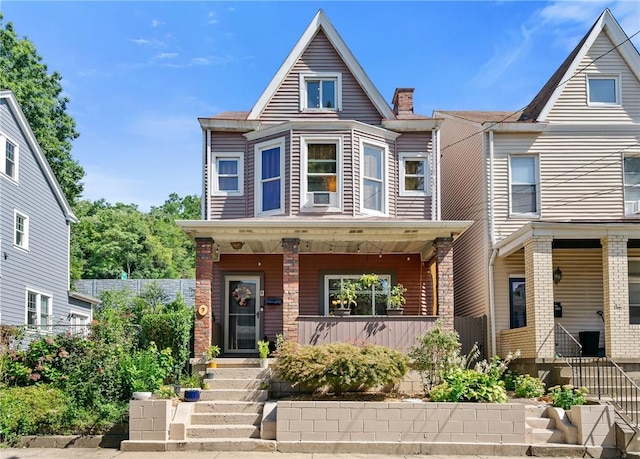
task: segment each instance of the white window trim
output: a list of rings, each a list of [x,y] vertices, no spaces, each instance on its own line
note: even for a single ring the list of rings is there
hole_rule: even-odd
[[[0,172],[11,181],[18,184],[19,172],[19,168],[20,148],[18,142],[4,134],[0,134]],[[9,142],[14,146],[14,176],[11,176],[6,173],[6,143]]]
[[[25,320],[24,322],[28,330],[34,332],[51,332],[53,324],[53,295],[39,290],[27,287],[25,291],[25,300],[24,304],[25,308]],[[28,325],[28,307],[29,293],[32,293],[36,295],[36,310],[37,324],[35,327]],[[48,323],[46,327],[40,326],[41,310],[41,297],[43,296],[49,297],[48,308]]]
[[[357,280],[361,278],[364,273],[360,274],[348,274],[330,273],[324,275],[323,290],[322,294],[324,299],[324,316],[328,316],[330,307],[329,302],[329,282],[330,278],[334,278],[338,277],[348,279]],[[389,274],[380,274],[377,276],[381,279],[385,279],[388,281],[388,285],[391,286],[392,276]],[[375,316],[373,314],[369,316]]]
[[[587,102],[587,106],[594,107],[614,107],[622,105],[621,98],[621,74],[608,74],[590,73],[586,73],[585,78],[586,92]],[[614,103],[606,102],[591,102],[590,97],[590,88],[589,81],[593,79],[594,80],[601,79],[608,80],[613,79],[615,82],[615,90],[616,100]]]
[[[29,241],[30,237],[29,218],[25,213],[14,208],[12,227],[13,237],[13,246],[21,250],[29,251]],[[22,217],[24,221],[24,244],[20,246],[17,242],[16,237],[16,221],[18,214]]]
[[[430,155],[423,152],[419,152],[415,153],[399,153],[399,192],[400,196],[427,196],[431,195],[431,176]],[[425,162],[425,175],[424,190],[421,191],[417,190],[405,190],[405,176],[406,172],[405,163],[407,160],[414,161],[419,160]]]
[[[361,139],[360,144],[360,172],[360,211],[362,214],[378,216],[388,216],[389,200],[388,165],[388,148],[386,144],[380,142],[372,141],[368,139]],[[368,145],[382,150],[382,191],[383,195],[382,204],[383,209],[379,211],[364,208],[364,145]]]
[[[318,72],[314,73],[308,72],[310,73],[299,73],[299,107],[300,111],[318,111],[333,112],[342,110],[342,74],[338,72]],[[327,80],[332,79],[336,80],[336,108],[323,108],[307,107],[307,91],[306,80],[323,79]]]
[[[300,210],[307,212],[337,212],[342,211],[343,205],[343,146],[342,137],[306,136],[300,136],[301,154],[300,196]],[[308,161],[308,144],[336,144],[336,206],[317,207],[306,204],[307,187]]]
[[[510,154],[508,157],[508,185],[509,207],[509,216],[516,218],[539,218],[541,214],[541,198],[540,175],[540,159],[538,154]],[[512,195],[512,173],[511,158],[522,158],[524,157],[532,157],[535,159],[536,197],[536,204],[537,212],[532,213],[532,212],[521,213],[515,212],[512,209],[513,202]]]
[[[244,153],[240,152],[212,152],[211,169],[212,170],[210,188],[212,191],[212,195],[221,196],[244,196]],[[238,191],[219,190],[219,176],[217,166],[217,162],[221,159],[229,159],[238,161]]]
[[[280,138],[267,141],[256,144],[254,149],[255,155],[255,177],[254,210],[256,216],[282,215],[285,211],[285,137]],[[280,204],[279,208],[272,210],[266,212],[262,211],[262,182],[261,178],[262,172],[261,151],[276,147],[280,147]]]

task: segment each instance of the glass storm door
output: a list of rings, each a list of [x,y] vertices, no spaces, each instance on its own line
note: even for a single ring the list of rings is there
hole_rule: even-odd
[[[230,353],[252,353],[257,352],[257,343],[259,336],[258,310],[260,289],[260,276],[225,276],[225,337],[224,351]]]

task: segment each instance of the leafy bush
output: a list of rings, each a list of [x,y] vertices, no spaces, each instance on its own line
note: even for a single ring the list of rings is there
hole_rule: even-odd
[[[529,375],[521,375],[510,373],[504,377],[506,390],[513,391],[516,397],[523,398],[536,398],[545,394],[545,384],[538,378],[533,377]]]
[[[419,372],[421,376],[425,392],[429,393],[434,386],[441,382],[442,375],[458,365],[460,357],[459,355],[460,349],[459,335],[455,330],[449,331],[443,330],[441,321],[438,321],[435,327],[425,334],[417,336],[417,340],[418,344],[411,349],[409,353],[412,368]]]
[[[169,348],[159,351],[153,341],[147,349],[135,351],[132,355],[124,356],[122,360],[122,368],[125,375],[125,380],[131,392],[140,391],[145,391],[154,392],[160,388],[164,380],[171,373],[173,366],[173,359]]]
[[[482,402],[505,403],[509,401],[503,383],[492,378],[490,374],[471,369],[454,368],[445,375],[442,383],[434,387],[429,393],[430,400],[438,402],[442,401],[455,402]]]
[[[319,390],[326,387],[329,392],[339,394],[345,391],[361,390],[381,385],[390,385],[395,384],[403,378],[408,369],[408,358],[398,351],[381,346],[369,344],[358,346],[348,343],[335,343],[317,346],[309,345],[300,345],[296,342],[286,341],[280,346],[277,352],[276,366],[282,378],[295,385],[302,384],[313,390]]]
[[[474,346],[469,355],[460,358],[457,365],[442,374],[442,383],[432,388],[428,396],[434,401],[452,401],[507,403],[508,399],[502,377],[507,368],[510,361],[518,355],[509,354],[507,358],[503,360],[496,355],[489,361],[484,360],[475,364],[473,370],[466,367],[477,358],[478,354],[477,346]]]
[[[23,435],[29,435],[55,432],[59,431],[62,425],[66,408],[70,403],[68,397],[60,390],[40,383],[40,385],[25,387],[14,387],[0,389],[0,442],[12,445]]]
[[[561,386],[555,386],[548,389],[548,394],[551,398],[553,406],[567,410],[574,405],[582,405],[586,403],[586,395],[588,391],[586,387],[576,388],[572,385],[568,384]]]

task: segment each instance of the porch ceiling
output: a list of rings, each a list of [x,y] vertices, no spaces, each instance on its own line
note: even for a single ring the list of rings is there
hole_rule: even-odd
[[[433,250],[433,241],[438,238],[458,237],[471,225],[471,221],[430,221],[415,219],[372,219],[277,218],[235,219],[210,221],[196,220],[180,220],[175,222],[192,238],[212,238],[219,254],[270,254],[282,252],[281,240],[285,238],[300,238],[299,253],[399,254],[412,253],[420,253],[423,259],[429,259]]]

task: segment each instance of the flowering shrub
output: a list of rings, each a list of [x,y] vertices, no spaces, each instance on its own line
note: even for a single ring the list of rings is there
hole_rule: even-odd
[[[576,388],[572,385],[568,384],[561,386],[555,386],[548,389],[548,394],[551,398],[553,406],[567,410],[574,405],[582,405],[586,403],[586,395],[588,391],[586,387]]]

